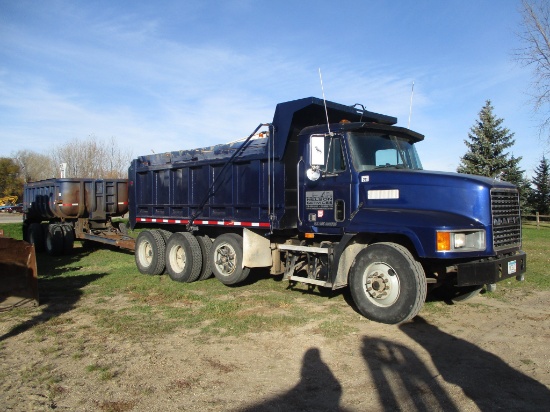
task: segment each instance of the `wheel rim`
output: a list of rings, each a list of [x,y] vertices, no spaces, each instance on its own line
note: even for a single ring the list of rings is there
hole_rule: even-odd
[[[144,241],[140,244],[139,251],[139,255],[141,264],[146,267],[150,266],[152,262],[153,256],[153,249],[151,243],[147,242],[148,241]]]
[[[374,304],[380,307],[388,307],[394,304],[397,300],[400,294],[400,282],[399,277],[394,269],[390,266],[381,262],[376,262],[369,265],[366,270],[363,277],[364,292],[365,292],[367,298]]]
[[[180,246],[176,246],[170,250],[169,255],[169,260],[171,268],[178,272],[178,273],[182,272],[185,268],[186,264],[186,255],[184,249]]]
[[[218,272],[225,276],[229,276],[235,272],[236,268],[235,261],[236,263],[236,252],[230,245],[226,243],[222,243],[217,247],[215,257],[215,264],[218,270]]]

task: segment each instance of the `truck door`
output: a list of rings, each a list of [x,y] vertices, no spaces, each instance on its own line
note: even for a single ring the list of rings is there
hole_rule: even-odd
[[[299,218],[300,229],[304,231],[334,234],[340,234],[349,221],[352,179],[343,137],[339,135],[311,135],[305,152],[309,155],[299,169]]]

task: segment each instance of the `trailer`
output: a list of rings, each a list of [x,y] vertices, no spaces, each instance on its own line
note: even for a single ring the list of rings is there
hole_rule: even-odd
[[[424,139],[423,135],[395,125],[397,118],[367,111],[361,106],[348,106],[311,97],[278,104],[272,122],[261,124],[243,141],[209,147],[140,156],[132,161],[128,173],[129,226],[142,229],[135,242],[135,261],[140,272],[156,276],[166,271],[173,280],[187,283],[208,278],[213,273],[223,284],[232,285],[245,281],[253,268],[268,268],[272,275],[282,275],[287,281],[334,289],[349,287],[357,310],[371,320],[392,324],[408,321],[419,312],[429,290],[444,292],[450,299],[461,300],[475,295],[483,286],[511,278],[522,280],[526,269],[526,254],[522,251],[521,224],[518,189],[500,180],[461,174],[423,171],[415,146]]]
[[[128,212],[128,179],[106,179],[60,178],[28,183],[24,185],[23,222],[23,238],[35,246],[37,252],[46,251],[53,256],[71,252],[75,239],[91,241],[133,250],[134,246],[134,239],[128,235],[125,226],[112,221],[116,217],[121,217]]]

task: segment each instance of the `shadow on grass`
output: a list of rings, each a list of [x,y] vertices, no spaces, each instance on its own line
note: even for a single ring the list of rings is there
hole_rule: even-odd
[[[0,336],[0,342],[24,332],[36,326],[47,322],[51,319],[59,316],[72,310],[80,299],[83,293],[82,289],[89,284],[108,274],[106,273],[87,274],[85,275],[71,274],[71,272],[76,272],[82,268],[81,266],[71,266],[89,254],[91,250],[83,248],[73,250],[73,253],[63,256],[55,257],[44,254],[37,254],[37,263],[39,276],[38,283],[40,302],[39,308],[40,312],[31,318],[13,327],[10,331],[5,334]]]

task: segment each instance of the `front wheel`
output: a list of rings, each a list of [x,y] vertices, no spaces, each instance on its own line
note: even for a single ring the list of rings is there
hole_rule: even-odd
[[[371,320],[388,324],[396,324],[407,321],[418,314],[426,299],[427,287],[424,271],[420,264],[405,247],[394,243],[377,243],[367,247],[358,253],[350,270],[350,288],[353,299],[360,313]]]

